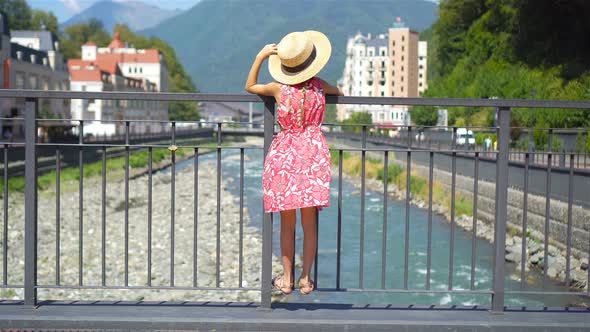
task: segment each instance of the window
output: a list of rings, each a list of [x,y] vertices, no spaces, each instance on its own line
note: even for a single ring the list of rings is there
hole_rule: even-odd
[[[369,56],[373,56],[373,51],[369,51]]]
[[[381,52],[381,56],[385,56],[386,54],[385,50],[382,50]]]
[[[405,91],[404,90],[403,85],[401,88],[401,92]]]
[[[401,76],[401,80],[403,83],[404,79],[404,76]]]
[[[360,56],[363,56],[363,52],[361,50],[359,53]]]
[[[139,71],[140,71],[141,74],[142,72],[142,68],[141,66]]]
[[[137,67],[134,68],[134,73],[137,73]]]
[[[23,89],[24,87],[24,83],[25,79],[24,77],[24,73],[16,73],[16,80],[15,78],[16,84],[16,88],[19,89]]]
[[[362,82],[360,80],[359,82],[359,86],[362,86]]]
[[[421,57],[420,55],[419,60],[422,61],[424,57],[422,55]]]
[[[381,78],[385,78],[385,72],[383,71],[381,71]]]
[[[392,42],[392,46],[395,46],[396,44],[394,39]]]
[[[385,67],[385,61],[382,61],[381,64],[382,67]]]
[[[395,75],[395,71],[392,70],[391,75],[394,76]]]
[[[402,54],[401,61],[404,61],[404,56]]]
[[[371,60],[369,63],[369,67],[372,68],[373,67],[373,63]]]
[[[361,92],[359,90],[358,95],[359,96],[361,96]]]
[[[392,61],[392,66],[396,65],[395,64],[395,61]]]
[[[402,52],[405,51],[405,46],[402,46]]]
[[[371,86],[373,85],[373,81],[369,80],[368,82],[367,80],[367,84],[370,86]]]
[[[372,92],[370,90],[369,92],[369,96],[372,96]]]
[[[404,69],[404,66],[401,66],[401,70],[403,73]]]
[[[419,69],[423,69],[423,65],[421,65],[420,64]]]
[[[402,41],[405,41],[405,36],[402,36]]]
[[[394,95],[394,91],[392,91],[391,94],[392,97],[396,96]]]
[[[384,92],[382,90],[381,95],[383,98],[384,96]]]
[[[423,85],[423,83],[419,83],[419,86],[422,87]]]
[[[395,54],[395,51],[393,49],[392,51],[392,56],[396,55]]]
[[[133,68],[129,67],[129,73],[132,73],[132,69]]]

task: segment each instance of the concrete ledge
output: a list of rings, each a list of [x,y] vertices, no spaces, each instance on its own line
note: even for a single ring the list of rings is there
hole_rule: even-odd
[[[470,307],[397,307],[389,306],[330,304],[295,304],[275,303],[272,310],[260,310],[257,303],[135,302],[45,302],[35,308],[12,302],[0,302],[0,329],[93,329],[148,330],[283,331],[319,330],[324,331],[473,331],[590,331],[590,309],[579,309],[509,310],[502,314],[490,313],[486,308]]]

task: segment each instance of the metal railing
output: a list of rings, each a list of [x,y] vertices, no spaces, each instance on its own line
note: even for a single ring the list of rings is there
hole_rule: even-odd
[[[195,224],[193,257],[196,261],[199,150],[205,146],[176,144],[176,122],[170,121],[171,130],[170,145],[144,144],[131,144],[129,138],[129,121],[123,120],[126,130],[123,143],[86,143],[82,129],[77,143],[39,143],[37,136],[39,98],[127,100],[257,102],[264,104],[264,144],[262,148],[265,156],[273,139],[276,103],[274,98],[247,95],[181,94],[170,93],[150,94],[138,93],[0,90],[0,98],[26,98],[24,117],[25,143],[2,142],[4,158],[4,181],[3,276],[1,288],[24,288],[24,304],[34,306],[38,303],[37,290],[43,288],[88,289],[176,289],[199,290],[252,290],[261,292],[260,308],[271,308],[272,240],[272,214],[264,213],[262,227],[261,287],[244,287],[242,283],[242,233],[244,202],[244,151],[258,147],[222,146],[222,123],[217,123],[216,169],[216,217],[215,287],[199,287],[195,263],[193,285],[189,287],[175,285],[174,243],[175,203],[175,177],[176,151],[171,148],[170,284],[166,286],[151,285],[152,242],[152,153],[154,149],[174,147],[194,149],[194,202]],[[498,111],[498,127],[490,128],[496,132],[498,140],[497,151],[461,150],[453,142],[448,148],[416,147],[413,143],[413,127],[406,127],[407,146],[383,146],[376,148],[367,147],[369,125],[361,125],[361,148],[337,148],[338,164],[337,276],[335,289],[318,287],[319,291],[350,292],[451,293],[487,294],[491,296],[491,310],[499,312],[504,310],[504,297],[506,293],[540,293],[526,289],[524,259],[527,237],[522,238],[522,289],[509,291],[504,286],[509,177],[510,107],[541,108],[590,108],[590,101],[503,100],[349,97],[327,96],[327,104],[362,104],[496,107]],[[79,148],[79,240],[78,285],[62,285],[60,277],[60,245],[56,246],[56,275],[54,284],[40,285],[37,281],[37,225],[37,152],[39,147],[52,147],[56,149],[56,243],[60,243],[59,233],[60,209],[60,148]],[[84,204],[83,171],[84,149],[89,147],[99,148],[120,147],[125,148],[125,215],[124,228],[125,232],[124,281],[123,285],[110,285],[106,283],[105,224],[106,153],[102,153],[102,184],[101,285],[85,285],[83,254],[84,232]],[[388,195],[390,153],[405,155],[406,165],[404,259],[403,287],[391,289],[385,287],[386,263],[381,266],[381,288],[366,288],[363,281],[366,192],[366,169],[367,153],[383,154],[383,195]],[[240,154],[240,229],[239,282],[235,287],[220,284],[221,156],[222,149],[237,149]],[[150,231],[148,235],[148,277],[144,286],[129,285],[129,161],[131,148],[148,149],[148,222]],[[346,288],[341,283],[342,266],[341,262],[343,157],[344,151],[361,153],[362,165],[361,178],[359,278],[358,287]],[[7,283],[8,190],[7,157],[11,147],[20,145],[26,148],[25,165],[25,220],[24,285],[12,285]],[[449,154],[451,158],[451,196],[448,288],[443,290],[430,288],[432,244],[434,155],[441,153]],[[425,289],[409,288],[409,239],[412,159],[419,154],[427,154],[429,174],[427,273]],[[494,156],[496,170],[495,193],[493,283],[491,289],[483,290],[474,288],[478,203],[479,161],[483,153]],[[458,289],[453,286],[455,225],[457,157],[461,154],[472,155],[474,160],[473,217],[470,288]],[[570,154],[567,232],[567,266],[566,285],[570,283],[569,273],[572,230],[573,166],[574,154]],[[550,215],[551,170],[553,153],[548,151],[544,254],[545,262],[548,258]],[[382,258],[386,257],[388,216],[383,214],[383,229]],[[527,235],[527,208],[524,203],[522,233]],[[527,175],[531,153],[525,152],[524,166]],[[547,280],[548,264],[544,264],[543,286]],[[544,294],[572,294],[572,292],[556,292],[540,291]],[[317,255],[313,274],[317,281],[318,269]],[[524,202],[527,202],[527,184],[525,179]],[[388,201],[384,198],[383,203],[386,212]]]

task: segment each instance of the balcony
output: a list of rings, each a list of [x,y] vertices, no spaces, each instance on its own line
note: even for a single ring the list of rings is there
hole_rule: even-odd
[[[274,215],[264,213],[250,220],[260,199],[247,209],[249,190],[258,185],[253,170],[259,169],[274,136],[275,99],[246,95],[86,92],[1,90],[0,98],[26,98],[24,117],[8,119],[24,126],[25,140],[3,141],[3,218],[2,241],[3,272],[1,289],[15,292],[3,300],[0,309],[0,328],[102,329],[245,329],[249,330],[346,329],[433,331],[447,328],[494,331],[510,329],[580,330],[589,329],[587,271],[574,265],[587,264],[589,219],[587,212],[589,175],[583,154],[573,151],[524,151],[511,148],[510,108],[589,109],[589,101],[498,100],[361,97],[327,97],[329,104],[493,107],[498,109],[498,126],[475,129],[496,134],[497,149],[457,146],[457,128],[429,128],[326,124],[326,136],[333,146],[332,206],[319,214],[319,246],[312,275],[319,289],[307,298],[295,297],[285,304],[271,288],[271,277],[278,267]],[[212,143],[181,141],[175,121],[154,121],[169,128],[153,140],[132,133],[132,124],[151,120],[112,120],[125,129],[117,140],[86,139],[82,133],[73,141],[40,142],[36,132],[41,123],[64,120],[36,118],[40,98],[162,101],[247,102],[264,103],[263,129],[247,128],[248,124],[218,122],[205,133]],[[20,193],[9,167],[22,153],[24,190]],[[440,186],[448,188],[448,222],[442,216],[436,201]],[[116,151],[123,165],[117,181],[111,180],[110,151]],[[542,303],[562,296],[572,297],[581,306],[559,305],[552,309]],[[227,140],[235,135],[263,137],[258,145]],[[553,278],[551,262],[563,259],[566,272]],[[356,162],[358,157],[359,175],[351,181],[346,166]],[[534,244],[537,256],[535,266],[528,267],[526,257]],[[540,307],[517,304],[543,295]],[[419,134],[424,129],[439,140],[424,141]],[[66,174],[79,185],[59,186]],[[449,305],[442,298],[474,298]],[[22,198],[22,218],[11,208]],[[145,223],[141,229],[134,219],[141,215]],[[553,162],[563,153],[566,164]],[[586,287],[568,288],[585,281]],[[81,128],[86,120],[74,120]],[[467,208],[473,215],[460,215]],[[96,169],[85,164],[96,161]],[[144,160],[147,166],[133,167]],[[539,153],[546,159],[531,158]]]

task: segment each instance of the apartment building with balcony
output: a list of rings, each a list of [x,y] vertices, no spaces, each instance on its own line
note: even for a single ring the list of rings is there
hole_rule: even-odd
[[[404,26],[398,18],[397,22],[390,28],[386,34],[364,35],[359,32],[348,40],[347,45],[345,66],[342,77],[339,81],[339,85],[345,94],[351,96],[390,97],[418,97],[427,87],[427,78],[426,74],[427,66],[427,42],[419,42],[419,34],[411,29]],[[384,128],[393,128],[410,124],[409,108],[405,106],[355,105],[339,105],[337,109],[337,118],[342,121],[349,118],[353,112],[369,112],[372,116],[373,123]]]

